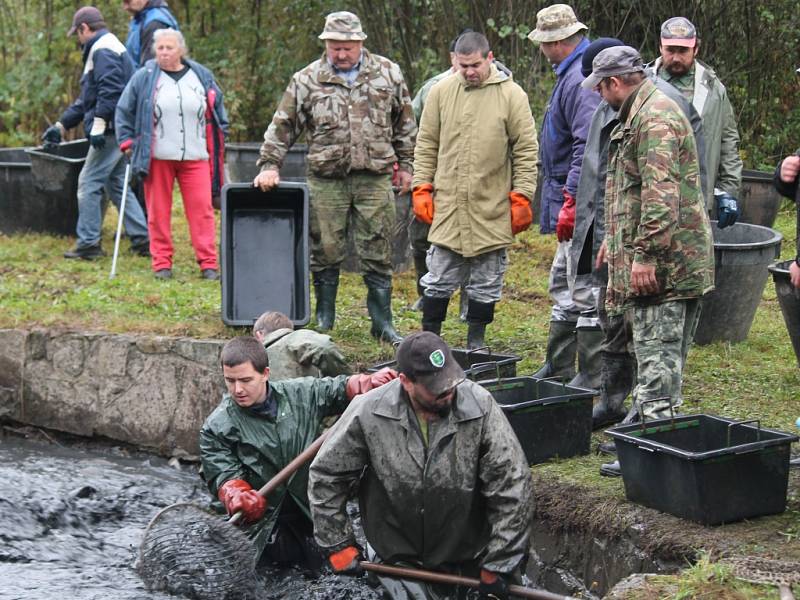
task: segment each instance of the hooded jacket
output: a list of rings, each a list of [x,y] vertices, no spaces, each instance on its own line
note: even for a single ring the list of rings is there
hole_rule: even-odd
[[[471,257],[509,246],[513,241],[509,192],[516,191],[531,200],[536,186],[536,162],[538,147],[534,122],[526,93],[505,73],[492,64],[487,79],[478,86],[468,86],[461,73],[446,78],[431,88],[427,98],[415,149],[413,187],[430,182],[434,189],[434,216],[428,239],[432,243],[453,251],[465,257]]]
[[[137,68],[141,66],[148,60],[154,58],[154,53],[152,47],[154,32],[159,29],[168,28],[179,30],[177,21],[170,11],[167,4],[164,0],[149,0],[143,9],[130,19],[128,34],[125,44],[130,56]]]
[[[500,573],[512,573],[527,553],[533,504],[531,476],[522,449],[503,412],[486,389],[469,380],[458,384],[450,416],[428,423],[428,442],[425,446],[418,422],[399,378],[368,393],[351,404],[334,427],[310,468],[309,495],[317,542],[330,552],[355,543],[353,530],[345,507],[352,485],[357,483],[361,518],[367,540],[384,562],[407,561],[430,569],[477,560],[484,569]]]
[[[241,408],[227,393],[203,424],[199,437],[203,477],[211,493],[216,497],[222,484],[231,479],[244,479],[257,491],[316,439],[321,421],[324,417],[343,412],[347,404],[345,389],[348,376],[340,376],[335,378],[303,378],[269,383],[269,401],[276,404],[276,417],[272,418],[249,408]],[[303,466],[268,498],[268,510],[262,519],[248,528],[248,535],[253,538],[259,556],[267,544],[283,503],[293,501],[310,518],[307,495],[308,466]]]
[[[326,377],[352,373],[344,357],[330,336],[307,329],[294,330],[287,328],[282,328],[269,333],[264,339],[263,344],[268,353],[270,369],[270,381],[277,381],[301,377]]]

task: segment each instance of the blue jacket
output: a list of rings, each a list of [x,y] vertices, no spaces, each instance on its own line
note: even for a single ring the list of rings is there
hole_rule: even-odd
[[[117,141],[122,149],[132,148],[131,166],[134,173],[141,178],[146,177],[149,172],[153,139],[154,119],[153,101],[155,93],[155,87],[161,72],[156,61],[151,58],[132,77],[119,100],[116,116]],[[212,194],[217,196],[223,183],[224,163],[224,139],[227,135],[228,123],[221,90],[216,83],[210,70],[197,62],[184,58],[183,61],[194,71],[204,88],[209,109],[207,113],[207,139],[212,178]]]
[[[168,28],[179,30],[177,21],[168,8],[165,0],[149,0],[146,6],[130,20],[128,34],[125,44],[129,54],[137,67],[153,57],[152,44],[153,34],[157,29]]]
[[[540,156],[542,176],[540,223],[540,233],[554,233],[563,198],[562,191],[565,187],[572,196],[576,195],[586,139],[592,116],[601,99],[597,92],[579,87],[584,78],[581,72],[581,58],[589,43],[589,39],[583,39],[569,56],[555,68],[557,80],[549,101],[543,122],[540,140]]]
[[[136,69],[120,40],[106,29],[101,29],[83,46],[84,69],[80,81],[81,91],[79,97],[64,111],[59,120],[66,129],[71,129],[83,121],[86,135],[91,131],[93,119],[97,117],[103,118],[107,124],[106,132],[113,130],[116,106],[121,94]]]

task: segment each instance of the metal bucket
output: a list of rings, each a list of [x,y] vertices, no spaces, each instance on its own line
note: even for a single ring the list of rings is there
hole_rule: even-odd
[[[700,320],[694,338],[695,344],[704,345],[716,341],[740,342],[746,339],[755,316],[756,310],[761,299],[768,275],[768,266],[779,256],[782,236],[779,232],[766,227],[738,222],[730,227],[719,229],[716,221],[711,221],[714,240],[715,274],[715,289],[703,297]]]
[[[800,289],[793,286],[790,280],[789,266],[793,261],[789,260],[776,263],[769,267],[769,271],[772,275],[775,286],[777,296],[788,332],[799,367],[800,365]]]

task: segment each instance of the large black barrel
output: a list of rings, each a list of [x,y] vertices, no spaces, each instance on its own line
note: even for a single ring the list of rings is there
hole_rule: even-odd
[[[800,289],[793,286],[790,279],[789,266],[793,261],[789,260],[776,263],[770,266],[769,270],[773,277],[776,293],[799,367],[800,365]]]
[[[738,222],[734,225],[723,229],[717,228],[717,221],[711,221],[714,240],[715,274],[715,290],[703,297],[701,316],[694,339],[695,343],[703,345],[716,341],[740,342],[746,339],[750,329],[768,277],[768,266],[779,256],[782,234],[767,227]]]
[[[738,221],[772,228],[776,219],[781,203],[781,197],[773,186],[773,173],[753,170],[743,170],[741,196],[739,200],[740,215]]]

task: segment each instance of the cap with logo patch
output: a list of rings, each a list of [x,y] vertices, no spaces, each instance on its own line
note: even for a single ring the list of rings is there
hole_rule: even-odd
[[[660,37],[662,46],[676,46],[692,48],[696,46],[696,31],[695,27],[689,20],[684,17],[673,17],[664,22],[661,27]]]
[[[406,336],[396,352],[397,370],[423,386],[432,394],[439,395],[451,389],[466,378],[464,371],[455,360],[449,347],[441,338],[432,332],[422,331]]]

